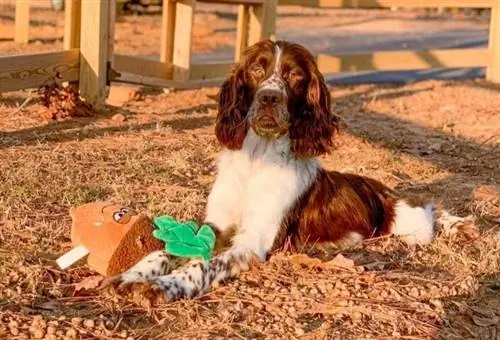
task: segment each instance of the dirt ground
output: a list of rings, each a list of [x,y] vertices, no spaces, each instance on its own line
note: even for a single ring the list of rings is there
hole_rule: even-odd
[[[220,149],[213,135],[217,88],[177,92],[143,88],[135,99],[118,106],[109,105],[87,118],[76,118],[55,122],[45,120],[46,111],[35,91],[17,91],[0,96],[0,339],[44,338],[49,339],[171,339],[264,338],[339,339],[500,339],[500,114],[500,88],[478,80],[464,81],[426,81],[405,85],[381,85],[331,86],[334,110],[344,121],[335,152],[321,160],[326,167],[375,177],[393,188],[412,193],[431,192],[445,208],[461,216],[475,214],[481,235],[439,236],[431,245],[410,249],[393,239],[370,241],[341,253],[355,263],[336,268],[302,257],[279,253],[236,279],[195,300],[148,307],[122,297],[92,289],[92,283],[100,278],[83,264],[66,271],[59,270],[53,260],[69,249],[70,206],[105,199],[115,200],[151,215],[170,214],[179,219],[202,219],[207,196],[214,178],[214,160]],[[157,16],[130,16],[121,19],[117,31],[118,51],[153,55],[158,39]],[[33,31],[40,39],[25,47],[11,43],[4,28],[13,26],[8,13],[2,5],[0,51],[6,53],[60,49],[62,29],[61,15],[35,10],[34,19],[42,17],[49,23]],[[200,14],[195,51],[209,51],[231,43],[234,32],[222,29],[234,25],[234,18],[214,13]],[[309,253],[325,262],[338,254]]]

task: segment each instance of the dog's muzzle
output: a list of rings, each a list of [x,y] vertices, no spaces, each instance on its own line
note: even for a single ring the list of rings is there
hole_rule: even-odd
[[[289,124],[285,123],[280,123],[276,118],[274,114],[265,113],[259,115],[251,120],[251,126],[252,128],[258,136],[268,139],[277,138],[281,136],[287,132]]]

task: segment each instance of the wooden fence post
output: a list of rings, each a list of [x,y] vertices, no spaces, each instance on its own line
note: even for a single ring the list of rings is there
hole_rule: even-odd
[[[264,39],[271,39],[272,41],[276,41],[276,21],[278,5],[278,0],[267,0],[265,6],[265,14],[264,35]]]
[[[491,14],[489,33],[489,42],[490,58],[489,65],[487,69],[486,79],[494,83],[500,83],[500,0],[495,0],[491,9]]]
[[[268,39],[275,40],[275,33],[277,5],[277,0],[267,0],[264,4],[260,5],[252,5],[250,8],[249,29],[248,36],[248,47],[264,39]]]
[[[16,43],[20,43],[27,44],[29,41],[30,14],[30,0],[16,0],[15,15],[15,33],[14,40]]]
[[[189,81],[190,77],[192,34],[196,2],[195,0],[176,0],[176,18],[174,27],[173,50],[172,60],[173,68],[173,81],[185,82]]]
[[[81,0],[65,0],[65,10],[64,33],[64,49],[67,50],[80,47],[80,38],[81,30],[80,32],[81,22]]]
[[[248,38],[249,22],[250,12],[249,14],[250,7],[247,5],[238,5],[237,29],[236,36],[234,60],[236,62],[238,62],[243,52],[248,46]]]
[[[161,42],[160,61],[171,66],[173,63],[174,40],[175,38],[176,12],[176,4],[174,0],[163,0],[162,26],[161,37]]]
[[[81,26],[80,57],[80,93],[89,103],[97,107],[103,105],[106,97],[107,70],[109,35],[109,13],[110,9],[109,0],[82,0],[81,21],[85,24]]]

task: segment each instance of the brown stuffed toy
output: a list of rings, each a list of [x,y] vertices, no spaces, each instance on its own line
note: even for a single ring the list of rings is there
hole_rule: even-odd
[[[104,276],[113,276],[121,273],[129,269],[145,256],[154,251],[164,249],[164,244],[152,235],[154,228],[152,220],[144,214],[138,214],[127,208],[110,202],[95,202],[71,208],[70,213],[72,218],[71,237],[73,249],[63,255],[57,260],[57,264],[64,269],[86,256],[88,265]]]

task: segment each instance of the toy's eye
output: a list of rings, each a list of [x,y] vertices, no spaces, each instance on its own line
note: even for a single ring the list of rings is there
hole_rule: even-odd
[[[120,221],[122,217],[120,210],[119,212],[115,212],[113,215],[113,218],[115,222],[120,223]]]
[[[113,214],[113,218],[116,223],[123,224],[128,224],[131,219],[131,215],[125,210],[127,209],[121,209],[120,211],[116,212]]]

